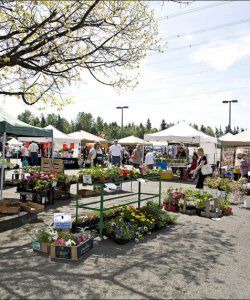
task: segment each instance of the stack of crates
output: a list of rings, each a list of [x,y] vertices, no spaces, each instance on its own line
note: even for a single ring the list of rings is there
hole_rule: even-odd
[[[45,174],[50,174],[52,171],[52,163],[50,158],[46,158],[42,157],[41,160],[41,172],[43,172]]]
[[[61,159],[54,159],[53,162],[53,173],[62,174],[64,173],[64,161]]]

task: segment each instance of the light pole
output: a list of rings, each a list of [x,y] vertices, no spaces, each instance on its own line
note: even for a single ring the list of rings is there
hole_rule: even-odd
[[[121,133],[123,137],[123,109],[126,109],[130,107],[126,106],[117,106],[116,109],[121,109]]]
[[[224,103],[229,103],[229,121],[228,132],[232,133],[231,132],[231,103],[238,103],[238,100],[225,100],[221,102]]]

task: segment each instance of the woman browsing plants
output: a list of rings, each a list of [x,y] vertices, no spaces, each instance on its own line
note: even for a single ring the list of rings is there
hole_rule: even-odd
[[[199,147],[197,150],[197,153],[199,157],[197,162],[197,166],[194,170],[190,171],[190,174],[193,174],[193,178],[195,178],[197,176],[198,178],[196,186],[196,188],[201,189],[203,189],[204,183],[204,181],[207,176],[208,175],[203,175],[201,170],[203,166],[207,164],[207,158],[204,154],[204,152],[203,148]]]

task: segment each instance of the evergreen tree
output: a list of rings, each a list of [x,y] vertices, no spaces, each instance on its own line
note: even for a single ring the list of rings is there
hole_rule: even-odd
[[[163,130],[167,128],[167,123],[166,125],[165,119],[163,119],[160,125],[160,130]]]
[[[152,125],[149,118],[148,117],[146,124],[146,130],[149,131],[151,130],[152,126]]]

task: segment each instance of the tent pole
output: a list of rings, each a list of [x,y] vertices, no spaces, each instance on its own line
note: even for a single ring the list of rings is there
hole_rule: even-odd
[[[3,200],[3,194],[4,178],[4,169],[5,153],[5,149],[6,137],[6,133],[5,131],[3,135],[2,148],[2,161],[1,170],[0,187],[0,200]]]

